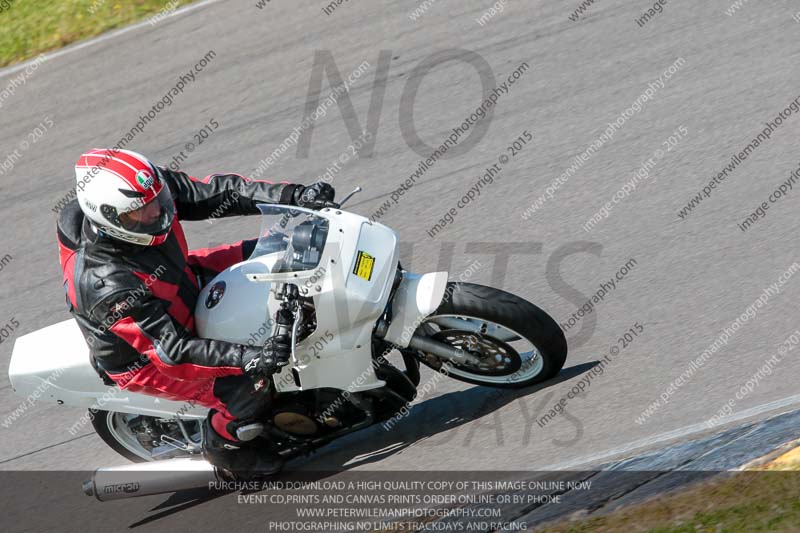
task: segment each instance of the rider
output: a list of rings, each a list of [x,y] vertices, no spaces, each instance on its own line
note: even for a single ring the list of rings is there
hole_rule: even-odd
[[[289,361],[290,349],[286,337],[272,337],[259,347],[197,337],[192,313],[200,290],[215,274],[251,255],[257,239],[190,252],[179,220],[198,220],[235,215],[258,214],[257,203],[280,203],[318,209],[334,199],[334,188],[322,182],[311,186],[251,180],[236,174],[214,174],[202,180],[154,164],[141,155],[131,151],[94,149],[80,156],[76,164],[77,197],[59,213],[58,238],[66,301],[89,345],[94,366],[105,382],[129,391],[200,404],[210,409],[203,433],[203,449],[210,462],[231,471],[273,473],[283,465],[277,455],[249,442],[261,432],[257,420],[269,406],[269,387],[260,389],[255,383],[269,382],[268,377]]]

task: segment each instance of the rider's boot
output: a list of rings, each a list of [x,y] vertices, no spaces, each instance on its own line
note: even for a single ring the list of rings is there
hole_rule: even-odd
[[[211,420],[216,413],[212,411],[206,419],[203,446],[204,455],[209,462],[215,466],[231,472],[238,477],[251,477],[255,475],[270,475],[279,472],[283,465],[283,459],[278,455],[265,447],[263,439],[258,439],[254,441],[234,440],[220,434],[214,427]],[[230,436],[234,433],[226,431]]]

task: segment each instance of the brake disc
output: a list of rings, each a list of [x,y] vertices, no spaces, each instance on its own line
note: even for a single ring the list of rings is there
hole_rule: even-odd
[[[497,339],[473,332],[460,330],[445,330],[435,333],[431,339],[465,351],[480,359],[479,364],[449,362],[449,364],[476,374],[491,376],[501,376],[513,374],[521,368],[523,362],[517,351],[509,345]]]

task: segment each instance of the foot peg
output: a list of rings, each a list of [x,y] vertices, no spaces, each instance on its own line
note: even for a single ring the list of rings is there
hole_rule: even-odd
[[[250,441],[258,437],[262,432],[264,428],[263,424],[259,422],[252,423],[236,428],[236,436],[238,440],[243,441]]]

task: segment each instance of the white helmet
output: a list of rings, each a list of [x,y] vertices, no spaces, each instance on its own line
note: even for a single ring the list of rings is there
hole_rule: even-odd
[[[165,242],[171,230],[175,215],[175,206],[169,188],[162,178],[160,170],[145,157],[132,151],[120,150],[94,149],[81,155],[75,166],[77,198],[82,211],[100,233],[117,239],[136,244],[153,246]]]

